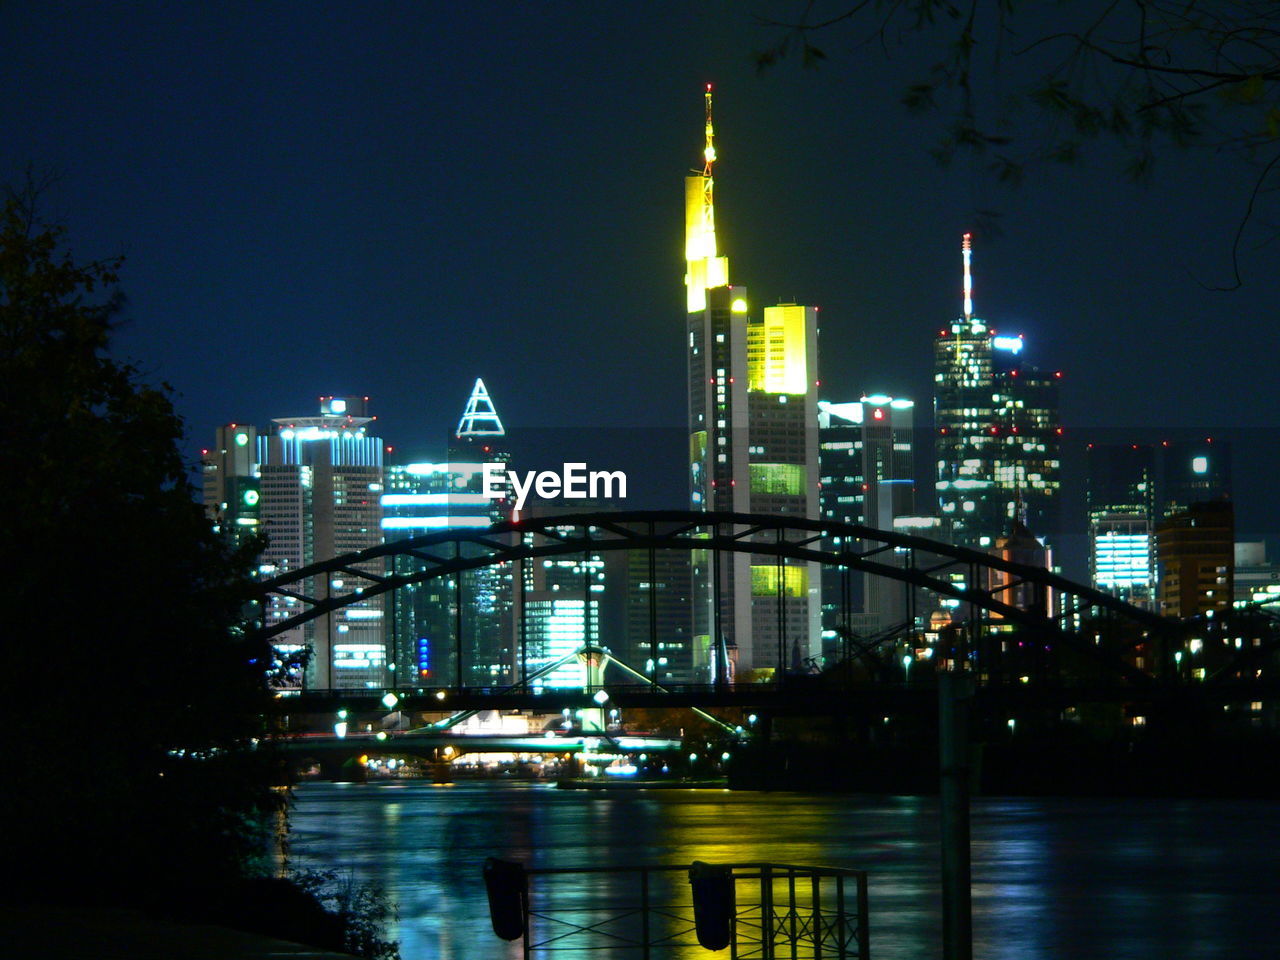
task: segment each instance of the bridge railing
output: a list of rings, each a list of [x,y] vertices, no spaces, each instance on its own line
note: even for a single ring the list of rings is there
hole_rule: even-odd
[[[527,870],[529,904],[523,940],[523,955],[526,959],[550,957],[563,958],[589,954],[669,960],[708,956],[710,952],[699,944],[688,865],[628,867],[540,868]],[[797,960],[869,960],[867,873],[843,868],[767,863],[736,863],[715,866],[729,875],[732,893],[728,929],[728,956],[735,958],[793,958]]]

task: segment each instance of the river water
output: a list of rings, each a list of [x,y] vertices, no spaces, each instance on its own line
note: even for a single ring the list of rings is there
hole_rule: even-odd
[[[869,872],[870,954],[877,960],[917,960],[942,956],[937,805],[931,798],[843,796],[691,790],[666,790],[601,794],[557,790],[547,785],[493,781],[441,785],[407,780],[356,784],[307,783],[297,789],[291,829],[291,861],[296,867],[337,869],[384,886],[400,916],[391,933],[400,941],[403,960],[487,960],[521,955],[491,933],[481,867],[490,855],[545,867],[764,861],[849,867]],[[1280,806],[1257,801],[975,799],[972,812],[974,956],[986,960],[1170,960],[1177,958],[1280,958]]]

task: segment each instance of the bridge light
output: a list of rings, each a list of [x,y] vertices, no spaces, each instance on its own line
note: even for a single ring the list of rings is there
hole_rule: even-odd
[[[348,723],[344,721],[340,721],[335,723],[333,728],[335,736],[340,739],[346,737],[348,728]]]
[[[386,731],[379,731],[376,735],[376,739],[380,741],[385,741],[388,735],[387,735]]]
[[[346,720],[348,717],[348,711],[345,709],[339,709],[336,714],[339,720]]]
[[[753,713],[748,716],[748,722],[750,725],[754,725],[758,719],[757,715]]]
[[[600,689],[594,694],[592,698],[598,705],[603,706],[609,699],[609,695],[604,689]]]
[[[381,699],[382,704],[389,710],[394,709],[399,701],[399,699],[394,692],[388,691]]]
[[[435,695],[437,700],[443,701],[446,695],[444,690],[438,690]]]

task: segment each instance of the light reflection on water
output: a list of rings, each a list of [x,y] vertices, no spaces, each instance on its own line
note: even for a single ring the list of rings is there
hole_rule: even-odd
[[[305,784],[296,791],[290,854],[296,866],[338,868],[383,883],[399,910],[398,937],[404,960],[474,960],[519,956],[519,947],[498,941],[490,929],[480,866],[488,856],[519,860],[532,867],[767,861],[855,868],[870,873],[871,955],[879,960],[940,957],[937,805],[932,799],[711,791],[650,791],[602,796],[529,784],[491,782],[438,786],[414,780],[370,784]],[[1280,810],[1264,803],[1148,800],[979,800],[973,802],[974,956],[994,960],[1065,960],[1278,957],[1280,948]],[[607,892],[604,880],[583,884],[583,899]]]

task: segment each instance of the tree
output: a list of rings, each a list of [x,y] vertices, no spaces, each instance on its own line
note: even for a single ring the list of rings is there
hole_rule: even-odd
[[[178,445],[184,431],[165,387],[148,385],[135,367],[108,356],[109,337],[125,301],[116,286],[120,260],[78,264],[63,250],[64,230],[42,225],[35,212],[36,189],[8,193],[0,219],[0,400],[5,436],[0,448],[0,479],[4,670],[0,749],[8,770],[0,800],[5,853],[15,875],[34,880],[27,893],[71,899],[129,899],[217,884],[240,874],[262,848],[279,800],[268,778],[265,753],[251,749],[261,730],[268,650],[246,630],[242,614],[252,594],[247,573],[252,549],[236,554],[215,536],[197,504]]]
[[[1247,230],[1258,223],[1262,206],[1280,182],[1280,5],[1268,0],[1070,0],[1051,4],[1009,0],[857,0],[826,4],[808,0],[798,16],[762,18],[777,38],[756,57],[762,69],[795,54],[808,67],[826,61],[825,44],[839,32],[852,31],[858,44],[936,43],[931,63],[901,96],[906,107],[917,112],[940,111],[949,119],[933,154],[944,163],[965,150],[982,158],[998,181],[1017,184],[1039,163],[1077,161],[1089,144],[1108,137],[1123,146],[1126,175],[1140,181],[1149,179],[1161,150],[1201,145],[1230,155],[1248,166],[1252,177],[1233,245],[1234,287],[1240,284],[1238,254]]]

